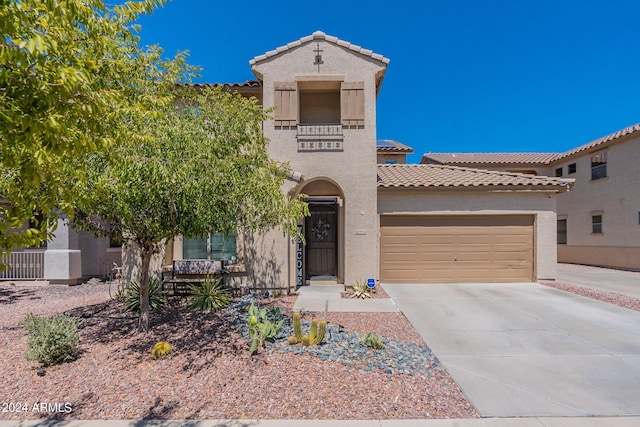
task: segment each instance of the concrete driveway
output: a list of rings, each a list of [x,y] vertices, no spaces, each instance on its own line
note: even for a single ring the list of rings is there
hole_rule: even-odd
[[[555,416],[615,416],[640,414],[640,313],[533,283],[512,284],[384,284],[384,288],[431,348],[478,411],[484,417]]]
[[[588,266],[560,263],[557,267],[557,281],[559,282],[584,286],[597,289],[604,291],[640,298],[640,272],[625,271]]]

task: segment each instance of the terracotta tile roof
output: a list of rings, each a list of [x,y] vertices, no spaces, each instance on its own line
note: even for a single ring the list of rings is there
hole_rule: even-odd
[[[306,36],[258,56],[257,56],[248,62],[252,66],[259,62],[312,41],[315,40],[324,40],[353,51],[360,54],[370,57],[383,63],[388,64],[390,60],[379,54],[377,54],[370,50],[343,40],[333,36],[330,36],[321,31],[315,31],[312,35]]]
[[[414,149],[410,147],[396,141],[392,140],[377,140],[376,148],[378,152],[394,152],[409,153],[413,153]]]
[[[558,154],[555,160],[557,160],[565,158],[581,152],[596,148],[609,142],[623,137],[629,135],[637,133],[640,135],[640,124],[636,124],[595,140],[583,145],[565,152]]]
[[[558,156],[558,153],[431,153],[424,154],[421,163],[448,164],[474,164],[478,163],[491,164],[547,164]]]
[[[221,84],[215,83],[212,84],[208,83],[198,83],[192,84],[190,85],[196,87],[221,86],[236,88],[244,88],[261,87],[262,83],[257,80],[249,80],[243,83],[219,83]]]
[[[478,189],[499,188],[507,187],[511,189],[529,189],[533,187],[563,191],[567,189],[576,180],[564,178],[555,178],[540,176],[483,170],[473,168],[428,164],[379,164],[377,171],[378,186],[388,188],[432,188],[455,187],[466,187]]]
[[[625,136],[638,133],[640,136],[640,124],[636,124],[600,138],[578,147],[561,153],[432,153],[424,154],[421,163],[432,164],[454,164],[458,165],[473,164],[533,164],[548,165],[567,157],[604,146],[608,143],[616,140]]]

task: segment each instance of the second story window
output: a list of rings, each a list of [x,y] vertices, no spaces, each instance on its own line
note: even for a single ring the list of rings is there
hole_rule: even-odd
[[[591,180],[596,180],[608,177],[607,176],[607,152],[603,152],[591,156]]]

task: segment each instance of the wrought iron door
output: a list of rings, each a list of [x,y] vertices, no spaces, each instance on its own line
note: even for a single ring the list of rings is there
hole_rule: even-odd
[[[306,278],[308,279],[314,276],[337,276],[337,206],[335,202],[317,204],[310,201],[309,208],[311,216],[305,218],[306,259]]]

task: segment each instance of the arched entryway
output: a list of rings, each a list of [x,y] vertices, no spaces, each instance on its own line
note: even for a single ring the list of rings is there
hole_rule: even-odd
[[[305,242],[303,258],[304,262],[303,267],[304,280],[307,285],[316,281],[342,283],[344,267],[343,263],[344,219],[344,198],[343,193],[338,184],[328,178],[317,178],[307,181],[298,192],[307,195],[306,201],[309,205],[310,216],[305,218],[302,224]]]

